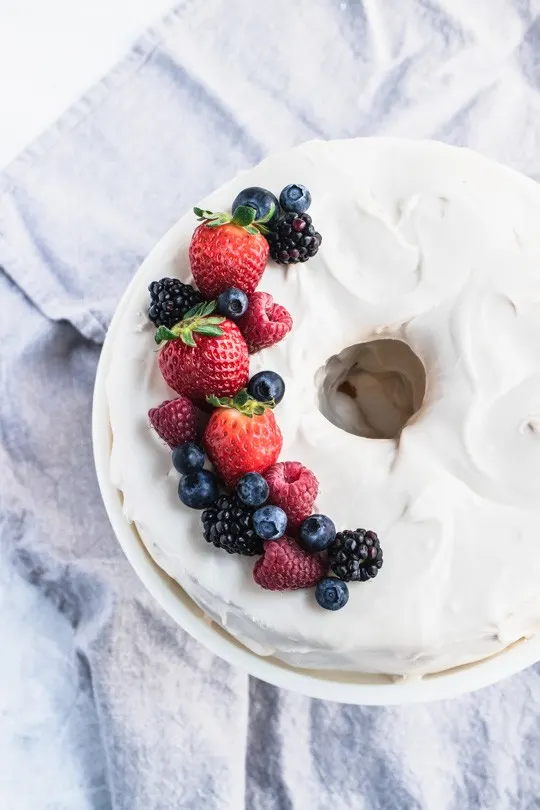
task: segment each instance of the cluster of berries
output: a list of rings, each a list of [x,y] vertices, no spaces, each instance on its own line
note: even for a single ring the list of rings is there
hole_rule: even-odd
[[[150,422],[160,437],[172,447],[172,464],[179,473],[178,495],[184,505],[201,511],[204,539],[229,553],[261,557],[254,565],[253,577],[260,586],[271,590],[291,590],[316,586],[316,599],[322,607],[336,611],[348,601],[347,581],[373,578],[382,565],[382,552],[376,534],[362,530],[338,532],[327,515],[312,514],[319,487],[315,475],[299,462],[278,462],[283,439],[273,411],[285,394],[284,380],[274,371],[262,371],[249,378],[249,355],[278,342],[292,329],[292,317],[267,293],[255,291],[270,254],[275,261],[288,265],[306,261],[317,252],[322,241],[306,212],[312,199],[306,187],[296,184],[285,187],[278,200],[270,191],[256,187],[243,190],[233,202],[232,216],[194,209],[201,223],[194,233],[189,250],[191,269],[197,288],[167,277],[150,285],[149,318],[157,328],[155,338],[160,348],[158,364],[166,383],[180,396],[149,411]],[[199,445],[199,408],[205,408],[213,406]],[[208,457],[213,469],[204,468]]]

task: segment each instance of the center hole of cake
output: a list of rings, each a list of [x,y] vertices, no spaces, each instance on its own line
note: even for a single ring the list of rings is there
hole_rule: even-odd
[[[348,347],[337,355],[332,356],[316,375],[320,411],[332,423],[348,433],[374,439],[396,439],[412,416],[420,409],[425,395],[426,379],[425,369],[420,359],[404,341],[396,339],[378,339]]]

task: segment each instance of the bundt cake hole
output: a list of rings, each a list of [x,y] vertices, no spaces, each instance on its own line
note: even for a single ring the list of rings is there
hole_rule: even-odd
[[[425,369],[420,359],[405,341],[392,338],[381,338],[347,347],[338,355],[332,356],[316,374],[320,412],[333,424],[351,434],[374,439],[397,439],[405,426],[420,409],[425,395],[426,381]]]

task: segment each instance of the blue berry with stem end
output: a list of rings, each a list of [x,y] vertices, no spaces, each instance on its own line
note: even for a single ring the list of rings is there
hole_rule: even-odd
[[[251,472],[244,475],[238,482],[236,489],[237,496],[244,504],[255,508],[261,506],[266,503],[269,495],[269,487],[264,477],[258,473]]]
[[[282,508],[275,506],[264,506],[253,512],[253,524],[256,534],[264,540],[275,540],[281,538],[285,533],[287,526],[287,516]]]
[[[183,476],[180,480],[178,488],[178,494],[181,501],[187,506],[194,509],[204,509],[212,505],[217,499],[219,495],[219,487],[217,477],[211,472],[203,469]]]
[[[256,214],[255,221],[261,221],[270,226],[274,224],[278,217],[280,212],[279,203],[275,195],[266,189],[259,187],[250,187],[241,191],[234,200],[232,206],[232,214],[241,206],[247,206],[253,208]]]
[[[204,452],[200,446],[194,442],[190,441],[176,447],[172,453],[172,461],[173,465],[178,472],[182,474],[187,474],[197,472],[203,468],[205,460],[205,456]]]
[[[318,582],[315,592],[315,599],[321,607],[328,610],[335,611],[341,609],[347,604],[349,597],[349,591],[346,582],[335,578],[325,577]]]
[[[280,195],[279,201],[281,206],[285,211],[299,213],[304,213],[309,209],[312,200],[310,191],[302,184],[290,184],[284,188]]]
[[[325,550],[331,546],[335,539],[336,535],[336,531],[334,523],[328,516],[320,514],[314,514],[305,519],[300,525],[299,534],[299,545],[306,551],[310,553],[317,553]]]
[[[217,301],[216,309],[217,313],[234,321],[238,319],[244,315],[248,308],[248,297],[244,291],[234,287],[230,287],[219,294]]]
[[[268,370],[256,373],[250,380],[248,384],[248,393],[255,399],[260,402],[269,402],[273,401],[276,405],[282,401],[285,391],[285,384],[283,379],[278,373]]]

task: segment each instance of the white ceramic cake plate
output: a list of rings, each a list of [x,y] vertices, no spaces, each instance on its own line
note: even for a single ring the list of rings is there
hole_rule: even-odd
[[[157,566],[146,549],[135,527],[127,521],[123,513],[122,496],[110,481],[109,469],[111,446],[111,434],[105,383],[113,347],[115,333],[123,310],[137,281],[137,274],[123,296],[106,337],[98,367],[94,392],[92,421],[94,456],[99,485],[107,513],[117,538],[128,560],[144,585],[164,610],[195,639],[229,663],[266,682],[316,698],[361,705],[390,705],[447,699],[488,686],[518,672],[540,660],[540,637],[521,641],[497,655],[477,663],[426,677],[397,680],[382,676],[298,669],[289,666],[272,657],[263,657],[252,652],[221,628],[207,618],[182,587]],[[160,257],[170,246],[171,234],[167,234],[145,261],[144,266]]]

